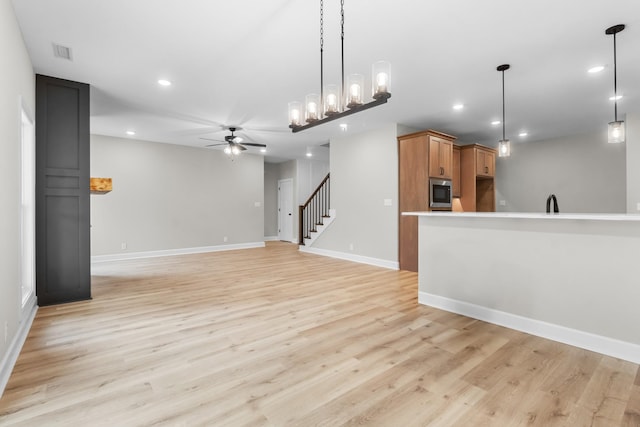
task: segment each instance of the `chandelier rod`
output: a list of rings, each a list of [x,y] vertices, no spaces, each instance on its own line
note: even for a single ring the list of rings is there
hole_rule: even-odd
[[[344,111],[345,99],[346,99],[345,88],[345,83],[344,50],[344,0],[341,0],[341,80],[341,110]]]
[[[323,72],[323,48],[324,44],[323,21],[323,0],[320,0],[320,106],[319,110],[320,112],[324,111],[324,93]]]

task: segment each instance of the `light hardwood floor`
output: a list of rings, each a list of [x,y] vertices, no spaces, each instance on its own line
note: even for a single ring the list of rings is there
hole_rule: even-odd
[[[317,426],[365,425],[380,426],[640,426],[640,373],[637,365],[417,304],[417,275],[301,253],[295,245],[273,242],[266,248],[96,264],[93,268],[93,300],[40,309],[0,404],[1,426]]]

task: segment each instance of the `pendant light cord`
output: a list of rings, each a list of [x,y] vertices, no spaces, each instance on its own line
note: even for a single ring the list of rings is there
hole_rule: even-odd
[[[505,85],[504,74],[504,70],[502,70],[502,122],[502,140],[505,140]]]
[[[616,33],[613,34],[614,52],[614,119],[617,123],[618,120],[617,115],[617,57],[616,50],[617,52],[616,45]]]

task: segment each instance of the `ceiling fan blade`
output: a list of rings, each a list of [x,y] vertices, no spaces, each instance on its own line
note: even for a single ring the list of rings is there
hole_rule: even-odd
[[[234,146],[241,150],[242,151],[244,151],[248,149],[241,144],[235,143],[234,142]]]
[[[266,147],[266,145],[265,144],[253,143],[242,143],[242,145],[258,147]]]
[[[226,143],[219,143],[217,144],[213,144],[207,145],[204,147],[213,147],[218,146],[229,145]]]
[[[211,141],[221,142],[226,143],[225,141],[217,139],[206,138],[204,137],[200,137],[199,139]]]

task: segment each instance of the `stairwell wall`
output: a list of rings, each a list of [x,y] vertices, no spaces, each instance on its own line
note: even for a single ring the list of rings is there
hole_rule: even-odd
[[[332,225],[320,236],[314,245],[317,249],[335,253],[344,253],[346,257],[362,257],[394,263],[398,262],[398,174],[397,137],[399,130],[397,124],[387,124],[375,130],[333,139],[330,141],[331,207],[336,210],[336,218]]]

